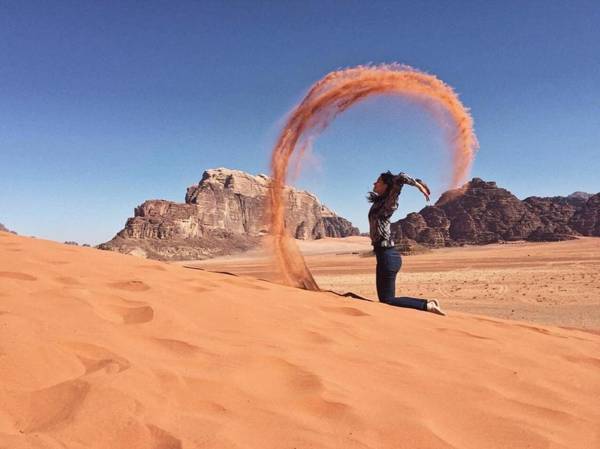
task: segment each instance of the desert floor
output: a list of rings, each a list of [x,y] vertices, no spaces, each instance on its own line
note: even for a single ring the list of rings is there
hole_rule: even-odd
[[[548,310],[571,310],[564,305],[593,308],[597,287],[597,244],[594,239],[548,245],[517,245],[442,251],[407,259],[402,285],[415,294],[442,293],[450,312],[447,317],[342,297],[331,293],[306,291],[248,277],[223,274],[0,232],[0,449],[340,449],[595,449],[600,448],[600,335],[579,330],[486,317],[454,310],[493,300],[535,307],[540,293]],[[323,241],[305,248],[322,284],[333,278],[331,286],[368,292],[373,259],[337,254],[341,243]],[[358,252],[365,241],[344,241],[346,252]],[[225,264],[230,271],[244,262],[231,260]],[[584,285],[583,294],[574,292],[577,283]]]
[[[404,256],[402,269],[397,280],[397,295],[439,299],[445,309],[560,326],[580,328],[600,332],[600,238],[581,238],[573,241],[542,243],[518,242],[514,243],[437,249],[424,254]],[[330,239],[298,242],[308,264],[321,289],[343,292],[350,291],[366,297],[376,299],[374,275],[375,257],[363,257],[370,249],[368,237],[351,237],[343,239]],[[224,271],[278,281],[265,250],[257,250],[241,255],[224,257],[184,264],[219,271]]]

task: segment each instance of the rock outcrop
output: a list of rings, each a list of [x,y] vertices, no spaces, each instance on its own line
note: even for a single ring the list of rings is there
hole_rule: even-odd
[[[571,227],[580,234],[586,236],[600,236],[600,193],[590,196],[584,205],[575,212],[570,222]]]
[[[14,231],[10,230],[3,225],[4,224],[0,223],[0,232],[8,232],[16,235],[17,233]]]
[[[541,228],[537,231],[546,234],[578,234],[570,225],[571,220],[576,212],[585,205],[586,200],[574,197],[534,197],[527,198],[523,201],[530,210],[540,218],[541,222]]]
[[[529,197],[524,200],[528,207],[538,215],[542,221],[542,227],[536,231],[547,236],[549,240],[556,239],[556,235],[567,235],[600,236],[600,193],[594,195],[582,192],[576,192],[566,197]]]
[[[161,200],[148,200],[134,210],[134,217],[128,219],[125,227],[111,240],[98,247],[157,259],[170,260],[197,259],[243,251],[257,245],[261,236],[268,232],[268,218],[267,197],[270,179],[264,175],[253,176],[241,171],[220,168],[205,171],[199,184],[188,188],[184,204]],[[347,220],[338,216],[319,202],[317,197],[308,192],[286,187],[285,193],[287,202],[286,226],[296,239],[316,239],[326,237],[344,237],[358,234],[358,230]]]
[[[554,197],[550,198],[530,197],[522,201],[507,190],[497,186],[495,182],[487,182],[475,177],[460,189],[452,190],[444,193],[434,206],[425,207],[418,213],[411,213],[391,226],[397,242],[408,240],[432,247],[451,246],[466,244],[483,244],[517,240],[552,241],[568,239],[577,235],[600,236],[600,194],[593,195],[577,192],[567,197]]]

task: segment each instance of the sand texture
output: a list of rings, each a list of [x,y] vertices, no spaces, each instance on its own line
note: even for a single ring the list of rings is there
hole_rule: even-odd
[[[464,448],[600,448],[600,336],[588,332],[452,312],[446,317],[369,302],[342,298],[333,294],[298,290],[255,279],[196,270],[88,248],[81,248],[0,232],[0,449],[45,448],[51,449],[306,448]]]

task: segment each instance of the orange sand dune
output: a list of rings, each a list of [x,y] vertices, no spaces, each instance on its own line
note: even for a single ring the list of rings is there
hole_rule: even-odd
[[[189,269],[107,252],[0,233],[0,448],[90,449],[265,448],[600,448],[600,336],[582,332],[454,313],[446,317],[280,286],[257,280]]]

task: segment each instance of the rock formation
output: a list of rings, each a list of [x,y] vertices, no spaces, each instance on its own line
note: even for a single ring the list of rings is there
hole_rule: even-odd
[[[586,200],[575,197],[534,197],[527,198],[523,201],[529,209],[539,217],[541,221],[541,229],[537,230],[537,234],[541,233],[545,235],[556,234],[562,234],[573,235],[578,233],[570,226],[571,220],[578,209],[585,205]]]
[[[535,239],[540,233],[548,237],[547,240],[556,240],[556,235],[567,235],[600,236],[600,193],[594,195],[582,192],[576,192],[566,197],[529,197],[524,200],[528,207],[539,216],[543,224],[530,239]]]
[[[1,223],[0,224],[0,232],[8,232],[14,234],[18,234],[14,231],[10,230],[7,228]]]
[[[583,205],[588,199],[594,195],[586,192],[584,192],[578,191],[571,194],[567,197],[570,201],[572,201],[578,204],[579,205]],[[562,198],[560,197],[554,197],[557,198]]]
[[[264,175],[253,176],[240,171],[221,168],[205,171],[199,184],[188,188],[184,204],[161,200],[148,200],[134,210],[134,217],[128,219],[125,227],[110,241],[100,245],[100,249],[107,249],[159,259],[174,260],[199,259],[246,250],[258,244],[260,237],[268,232],[267,196],[270,179]],[[316,239],[326,237],[344,237],[358,234],[358,230],[348,221],[338,216],[319,202],[315,196],[308,192],[286,188],[287,205],[286,226],[296,239]]]
[[[567,197],[553,197],[549,198],[531,197],[521,201],[506,189],[500,188],[493,182],[487,182],[478,178],[474,178],[460,189],[445,192],[434,206],[425,207],[418,213],[412,213],[392,225],[392,230],[397,241],[406,246],[405,240],[414,241],[431,247],[452,246],[464,244],[482,244],[517,240],[550,241],[569,239],[576,235],[600,236],[600,194],[593,195],[577,192]]]
[[[600,193],[590,196],[584,205],[575,212],[570,222],[571,227],[580,234],[586,236],[600,236]]]

